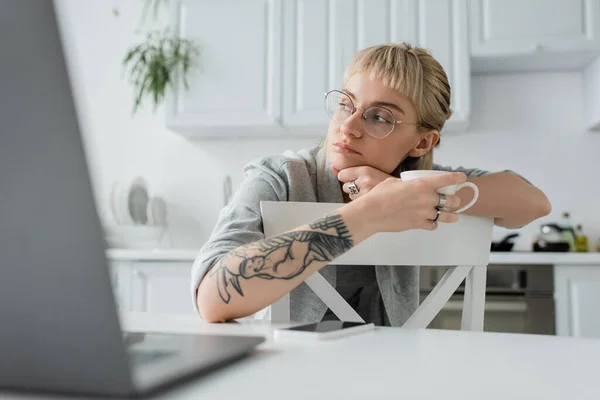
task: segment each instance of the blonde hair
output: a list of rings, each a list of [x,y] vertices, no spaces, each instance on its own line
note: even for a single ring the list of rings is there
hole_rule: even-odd
[[[371,79],[377,80],[384,85],[401,92],[411,101],[417,111],[417,129],[421,132],[432,130],[441,131],[446,121],[453,114],[450,107],[451,97],[451,90],[446,73],[438,61],[424,48],[414,47],[407,42],[396,44],[387,44],[368,47],[356,53],[346,68],[344,76],[344,85],[355,73],[367,73]],[[433,149],[420,158],[407,157],[400,165],[400,170],[417,169],[431,169],[433,164]]]

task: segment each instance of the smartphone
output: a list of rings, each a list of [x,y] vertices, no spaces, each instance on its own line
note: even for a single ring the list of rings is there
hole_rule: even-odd
[[[275,331],[275,339],[314,339],[320,340],[336,338],[369,331],[374,329],[374,323],[368,323],[348,322],[340,321],[323,321],[321,322],[308,324],[287,328],[280,328]]]

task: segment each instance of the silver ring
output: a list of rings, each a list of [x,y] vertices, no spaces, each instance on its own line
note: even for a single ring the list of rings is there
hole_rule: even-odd
[[[350,192],[350,194],[358,194],[359,192],[359,190],[355,183],[355,181],[353,181],[348,184],[348,188]]]
[[[436,210],[437,214],[435,218],[431,221],[435,223],[438,219],[440,215],[440,210]]]
[[[447,198],[445,194],[439,194],[439,202],[437,206],[438,209],[440,209],[444,207],[447,201]],[[438,215],[439,217],[439,214]]]

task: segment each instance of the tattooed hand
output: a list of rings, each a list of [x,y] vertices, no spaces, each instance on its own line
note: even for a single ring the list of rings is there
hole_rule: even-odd
[[[332,214],[314,222],[310,226],[311,230],[292,231],[245,246],[231,252],[211,271],[210,276],[217,275],[217,283],[221,299],[227,304],[231,298],[231,286],[242,296],[244,296],[240,282],[240,278],[245,279],[260,278],[269,280],[274,279],[290,280],[301,274],[314,261],[329,262],[349,250],[353,245],[351,237],[340,215]],[[257,250],[263,254],[250,256],[246,252],[252,248],[255,255]],[[238,268],[230,268],[231,264],[235,264]]]

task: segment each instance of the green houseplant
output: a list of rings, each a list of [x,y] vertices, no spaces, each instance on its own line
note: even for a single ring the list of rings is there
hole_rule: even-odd
[[[123,60],[123,64],[129,73],[129,80],[134,90],[134,103],[132,111],[134,115],[145,99],[150,100],[154,106],[154,111],[163,102],[166,92],[169,88],[173,89],[176,75],[180,73],[185,90],[189,89],[187,77],[190,69],[199,53],[197,46],[193,41],[179,37],[170,33],[168,28],[161,30],[152,30],[147,33],[144,41],[129,48]],[[146,18],[149,8],[154,8],[154,19],[158,17],[159,6],[168,2],[167,0],[145,0],[144,12],[142,20]]]

